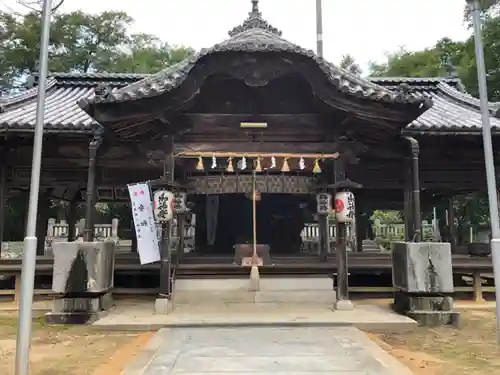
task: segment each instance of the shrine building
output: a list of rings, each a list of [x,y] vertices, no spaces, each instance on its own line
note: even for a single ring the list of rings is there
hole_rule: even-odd
[[[101,73],[50,73],[47,86],[38,237],[43,238],[47,230],[47,199],[68,200],[70,207],[68,241],[75,238],[75,207],[78,202],[86,202],[85,240],[94,240],[95,206],[97,202],[130,202],[127,184],[166,178],[184,188],[192,208],[189,218],[180,222],[176,233],[184,233],[192,225],[193,247],[189,252],[178,244],[168,261],[179,274],[186,268],[195,277],[198,271],[212,269],[215,275],[234,272],[242,266],[234,264],[235,246],[252,243],[253,216],[252,211],[253,183],[256,191],[256,243],[268,246],[272,269],[286,268],[289,272],[331,272],[334,267],[342,267],[346,284],[348,265],[344,262],[346,250],[368,255],[363,247],[373,238],[369,219],[374,210],[404,210],[406,241],[418,241],[422,235],[422,214],[459,194],[486,191],[486,184],[479,101],[468,94],[458,78],[360,77],[336,66],[306,49],[287,41],[279,30],[266,22],[258,8],[258,2],[254,1],[246,21],[230,31],[227,39],[155,74]],[[29,192],[38,78],[33,76],[33,85],[22,93],[0,99],[0,201]],[[316,214],[316,193],[334,192],[349,189],[355,196],[355,225],[350,226],[349,238],[338,241],[327,222],[319,220]],[[442,225],[441,234],[457,253],[463,244],[452,227],[456,219],[452,208],[437,211]],[[305,249],[301,234],[306,223],[317,223],[320,233],[318,245],[313,252]],[[498,147],[500,124],[498,104],[490,103],[494,149]],[[135,234],[129,230],[129,261],[138,263]],[[0,205],[0,244],[6,218],[5,205]],[[44,241],[39,241],[38,255],[44,255]]]

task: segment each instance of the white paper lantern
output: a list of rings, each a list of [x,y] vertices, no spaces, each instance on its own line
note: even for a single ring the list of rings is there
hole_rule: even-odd
[[[341,223],[349,223],[354,221],[355,215],[355,203],[354,194],[349,191],[338,192],[335,196],[335,208],[336,220]]]
[[[174,211],[175,197],[172,191],[165,190],[156,190],[153,195],[153,207],[155,219],[158,223],[167,222],[173,219]]]

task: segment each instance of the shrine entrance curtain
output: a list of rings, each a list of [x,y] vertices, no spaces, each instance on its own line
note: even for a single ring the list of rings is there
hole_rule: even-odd
[[[207,243],[208,245],[213,246],[215,242],[216,235],[217,229],[218,216],[219,206],[219,195],[208,195],[206,199],[206,221]]]

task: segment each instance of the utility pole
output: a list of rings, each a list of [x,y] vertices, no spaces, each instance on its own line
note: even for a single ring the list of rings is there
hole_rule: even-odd
[[[493,266],[495,286],[500,289],[500,222],[497,191],[493,149],[492,144],[490,115],[488,103],[486,71],[485,65],[482,33],[480,0],[466,0],[471,11],[474,33],[476,61],[480,104],[482,121],[482,127],[484,150],[489,206],[492,239],[491,240],[491,253]],[[497,340],[500,345],[500,290],[496,292]]]
[[[317,54],[319,57],[323,57],[323,29],[322,4],[322,0],[316,0],[316,24],[317,50]]]
[[[40,182],[45,109],[46,85],[48,70],[48,55],[52,7],[52,0],[45,0],[43,6],[41,25],[40,58],[37,105],[32,164],[28,217],[22,265],[19,316],[16,346],[15,375],[29,375],[29,355],[31,340],[32,312],[36,259],[36,250],[37,246],[36,229]]]

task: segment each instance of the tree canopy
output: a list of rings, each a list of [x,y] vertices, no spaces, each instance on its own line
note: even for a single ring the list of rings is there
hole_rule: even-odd
[[[361,68],[356,62],[353,56],[349,54],[345,54],[347,55],[343,55],[341,61],[339,65],[342,68],[349,71],[354,74],[359,75],[363,72]]]
[[[108,11],[98,14],[88,14],[81,11],[68,13],[56,12],[53,16],[49,53],[49,69],[53,72],[105,72],[154,73],[179,61],[194,52],[191,48],[171,46],[152,34],[131,34],[130,29],[134,19],[123,12]],[[18,87],[24,76],[37,70],[40,40],[40,11],[31,10],[22,15],[14,12],[0,12],[0,47],[2,55],[0,62],[0,75],[4,91]]]
[[[454,41],[448,38],[440,39],[433,47],[420,51],[408,51],[403,49],[387,55],[387,61],[383,63],[370,63],[370,74],[374,76],[407,76],[420,77],[455,76],[460,78],[470,94],[478,96],[476,62],[473,36],[464,41]],[[488,80],[488,92],[490,101],[500,101],[500,71],[498,63],[500,59],[500,16],[490,16],[485,18],[483,30],[484,51]]]

